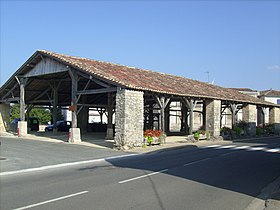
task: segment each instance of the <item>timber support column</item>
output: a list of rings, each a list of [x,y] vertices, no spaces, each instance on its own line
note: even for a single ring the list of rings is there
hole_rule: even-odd
[[[144,101],[143,92],[139,91],[135,91],[124,89],[118,88],[117,91],[116,97],[115,128],[116,132],[115,137],[115,143],[117,148],[125,150],[128,149],[141,146],[143,142],[144,117]]]
[[[0,106],[0,134],[1,132],[5,132],[9,131],[10,127],[10,104],[8,103],[1,103]]]
[[[21,137],[26,136],[28,132],[27,120],[26,122],[25,119],[25,87],[27,82],[27,78],[21,78],[17,81],[19,81],[20,87],[20,117],[21,121],[18,122],[18,136]]]
[[[70,110],[72,113],[72,126],[69,130],[69,137],[68,142],[73,143],[77,142],[81,142],[81,139],[80,130],[77,126],[77,95],[78,77],[76,73],[76,72],[71,69],[69,69],[69,73],[72,81],[72,86],[71,103]]]
[[[244,122],[248,123],[247,132],[249,135],[250,136],[254,136],[256,135],[256,131],[257,115],[257,110],[256,105],[249,104],[244,107],[243,107],[242,111],[243,113],[242,117]]]
[[[206,105],[206,123],[205,127],[206,131],[209,131],[213,137],[217,137],[220,136],[221,118],[221,101],[219,100],[207,100],[205,101]]]
[[[274,134],[280,135],[280,108],[274,107],[272,108],[270,108],[269,111],[269,124],[273,124],[274,130]]]
[[[166,120],[165,113],[166,115],[165,110],[165,109],[169,103],[170,102],[170,98],[167,98],[163,96],[155,96],[156,101],[160,108],[159,123],[159,130],[163,131],[165,134],[166,130],[166,123],[165,118]]]
[[[184,98],[184,101],[186,105],[189,110],[189,132],[188,130],[189,135],[192,135],[193,134],[194,120],[194,110],[196,106],[197,102],[196,100],[192,99],[188,99]]]
[[[108,106],[107,110],[108,114],[107,119],[107,128],[106,139],[108,140],[112,140],[114,139],[113,122],[113,106],[112,93],[108,93]]]

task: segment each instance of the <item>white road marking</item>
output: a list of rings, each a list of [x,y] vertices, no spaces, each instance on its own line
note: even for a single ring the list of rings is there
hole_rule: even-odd
[[[237,146],[235,145],[225,145],[227,146],[222,146],[219,148],[224,149],[233,148]]]
[[[234,149],[241,149],[239,150],[243,149],[246,149],[250,147],[248,146],[238,146],[240,147],[231,148]]]
[[[252,151],[257,151],[262,150],[266,151],[267,148],[263,147],[250,147],[248,148],[247,149],[247,150]]]
[[[83,191],[81,192],[80,192],[64,196],[53,199],[38,203],[22,207],[14,209],[15,210],[22,210],[31,208],[35,207],[49,203],[65,199],[76,196],[83,194],[88,193],[88,191]]]
[[[125,180],[118,182],[119,184],[123,184],[124,183],[136,180],[150,176],[152,176],[163,172],[168,171],[168,169],[164,169],[162,170],[148,174],[140,176]]]
[[[275,153],[280,151],[280,149],[278,148],[274,148],[276,149],[267,149],[266,152],[268,152]]]
[[[83,164],[93,163],[100,162],[104,161],[109,160],[120,158],[133,156],[137,155],[141,155],[139,154],[128,154],[126,155],[122,155],[105,158],[96,159],[92,160],[79,161],[75,162],[65,163],[53,165],[44,166],[36,168],[22,169],[23,170],[12,171],[4,172],[0,173],[0,176],[12,175],[17,174],[31,172],[40,171],[49,169],[53,169],[63,167],[78,165]]]
[[[222,145],[212,145],[208,146],[203,147],[205,148],[211,148],[220,147]]]
[[[187,166],[195,164],[201,162],[211,159],[212,158],[207,158],[200,160],[188,163],[183,165],[184,167]]]

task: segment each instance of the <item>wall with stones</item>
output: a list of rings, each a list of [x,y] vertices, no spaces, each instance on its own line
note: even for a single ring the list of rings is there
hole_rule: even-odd
[[[123,149],[128,149],[142,145],[143,139],[144,105],[144,101],[143,92],[139,91],[135,91],[124,89],[118,89],[116,96],[116,102],[115,125],[115,143],[118,148]]]
[[[206,100],[206,130],[210,132],[213,136],[220,136],[220,131],[221,125],[220,121],[221,117],[221,101],[219,100]]]
[[[256,131],[257,115],[257,110],[256,105],[253,105],[249,104],[244,107],[243,107],[242,111],[242,115],[243,121],[247,122],[248,124],[247,132],[250,136],[254,136],[256,135]]]
[[[274,107],[275,108],[271,108],[269,111],[269,123],[274,125],[274,130],[275,134],[280,134],[280,108]]]
[[[0,104],[0,132],[4,132],[9,131],[10,119],[10,104]]]

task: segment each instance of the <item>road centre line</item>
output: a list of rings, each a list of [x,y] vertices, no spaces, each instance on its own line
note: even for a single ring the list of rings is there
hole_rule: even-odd
[[[150,173],[145,175],[143,175],[136,177],[121,181],[117,182],[120,184],[121,184],[132,181],[147,177],[155,175],[161,173],[168,171],[170,169],[165,169],[155,172]],[[187,166],[201,162],[211,159],[212,158],[206,158],[204,159],[188,163],[183,165],[183,167]]]
[[[183,165],[183,167],[191,165],[205,161],[209,160],[210,159],[212,158],[206,158],[201,160],[200,160],[188,163]]]
[[[76,196],[83,194],[88,193],[88,191],[83,191],[81,192],[80,192],[64,196],[49,200],[34,204],[18,208],[14,209],[15,210],[22,210],[31,208],[43,205],[49,203],[65,199]]]
[[[125,180],[119,182],[117,183],[121,184],[132,181],[147,177],[151,176],[164,172],[168,171],[168,169],[165,169],[155,172],[140,176]]]

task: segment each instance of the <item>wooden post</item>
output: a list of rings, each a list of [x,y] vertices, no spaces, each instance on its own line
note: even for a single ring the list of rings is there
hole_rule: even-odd
[[[25,86],[27,82],[27,78],[21,78],[20,81],[20,117],[21,121],[25,121]]]
[[[113,122],[113,106],[114,106],[112,97],[112,93],[108,93],[108,106],[107,110],[108,114],[107,119],[107,130],[106,139],[110,139],[108,140],[114,139]]]
[[[77,128],[77,107],[76,109],[77,105],[77,91],[78,81],[78,77],[76,73],[76,72],[70,69],[69,71],[70,77],[71,75],[72,84],[71,101],[71,106],[74,107],[74,110],[72,110],[72,128]]]
[[[193,132],[194,116],[193,111],[194,113],[194,109],[197,103],[197,101],[193,99],[188,99],[184,98],[184,102],[185,102],[189,110],[189,134],[190,136]]]
[[[185,134],[186,132],[186,115],[187,109],[184,103],[181,102],[181,129],[180,131]]]
[[[54,129],[53,127],[53,132],[56,133],[57,131],[57,112],[58,96],[58,88],[59,84],[55,83],[54,82],[53,91],[53,114],[52,114]]]
[[[160,114],[159,125],[159,129],[163,131],[164,133],[165,131],[165,109],[168,104],[170,100],[170,98],[166,98],[163,96],[160,97],[160,98],[157,96],[155,96],[155,98],[160,108]]]
[[[154,125],[154,118],[153,107],[153,103],[150,103],[149,106],[149,113],[148,117],[149,121],[148,125],[148,129],[153,129]]]
[[[232,129],[236,123],[236,114],[238,110],[237,109],[237,105],[232,103],[230,105],[230,109],[232,113]]]
[[[78,80],[78,76],[76,72],[70,68],[69,69],[69,74],[71,78],[72,82],[71,101],[71,108],[70,106],[72,113],[72,128],[70,128],[69,133],[69,137],[68,141],[72,143],[78,142],[82,142],[81,141],[80,129],[77,126],[77,96]]]

